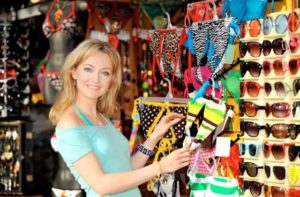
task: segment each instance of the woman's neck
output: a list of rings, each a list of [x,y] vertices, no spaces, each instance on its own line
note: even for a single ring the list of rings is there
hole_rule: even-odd
[[[98,112],[97,111],[97,101],[93,100],[84,100],[76,99],[74,103],[75,103],[80,110],[81,111],[86,115],[91,116],[97,116]]]

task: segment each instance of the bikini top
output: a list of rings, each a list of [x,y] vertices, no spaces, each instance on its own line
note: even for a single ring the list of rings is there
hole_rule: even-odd
[[[71,35],[80,36],[84,35],[83,29],[78,17],[76,14],[76,1],[72,1],[72,9],[70,13],[64,18],[60,20],[60,23],[57,23],[57,25],[52,24],[50,18],[50,14],[53,10],[54,7],[57,2],[57,0],[54,0],[51,5],[46,15],[46,17],[42,27],[44,33],[47,38],[49,38],[53,33],[58,32],[63,32],[71,34]]]

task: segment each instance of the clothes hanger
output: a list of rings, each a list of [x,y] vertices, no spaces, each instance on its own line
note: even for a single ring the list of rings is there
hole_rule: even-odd
[[[139,97],[139,104],[141,108],[143,104],[143,103],[148,101],[153,102],[171,103],[186,104],[188,103],[188,99],[184,98],[174,98],[172,94],[171,85],[171,81],[168,79],[166,78],[162,80],[164,80],[167,81],[168,85],[168,92],[166,96],[164,97]]]

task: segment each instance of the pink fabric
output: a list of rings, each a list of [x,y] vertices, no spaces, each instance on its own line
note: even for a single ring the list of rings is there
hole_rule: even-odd
[[[191,79],[192,84],[196,91],[199,90],[202,85],[202,84],[198,79],[197,81],[196,75],[197,67],[192,67],[192,74]],[[212,74],[211,69],[207,66],[201,66],[200,69],[201,69],[202,79],[204,81],[208,80]],[[188,95],[188,91],[187,86],[189,81],[188,77],[189,79],[188,73],[188,69],[186,69],[184,73],[184,81],[186,86],[185,95]],[[220,98],[221,98],[223,94],[222,89],[222,87],[218,88],[215,88],[215,97]],[[212,86],[209,86],[205,92],[206,95],[211,95],[212,93]]]
[[[198,149],[192,153],[190,163],[188,168],[206,175],[213,175],[210,173],[214,173],[212,171],[215,167],[215,165],[219,165],[216,163],[210,164],[206,162],[209,161],[210,158],[215,158],[215,147],[211,149],[206,148],[206,149],[201,148],[199,149]],[[215,162],[219,160],[214,159],[214,163]]]

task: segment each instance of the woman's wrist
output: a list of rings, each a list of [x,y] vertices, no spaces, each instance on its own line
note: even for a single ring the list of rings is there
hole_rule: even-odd
[[[159,163],[161,162],[157,162],[153,163],[156,165],[156,170],[157,174],[156,172],[156,177],[160,177],[161,173],[163,173],[161,164]]]
[[[150,156],[150,157],[155,155],[155,152],[153,150],[146,148],[143,144],[139,144],[137,148],[137,150],[145,155]]]

